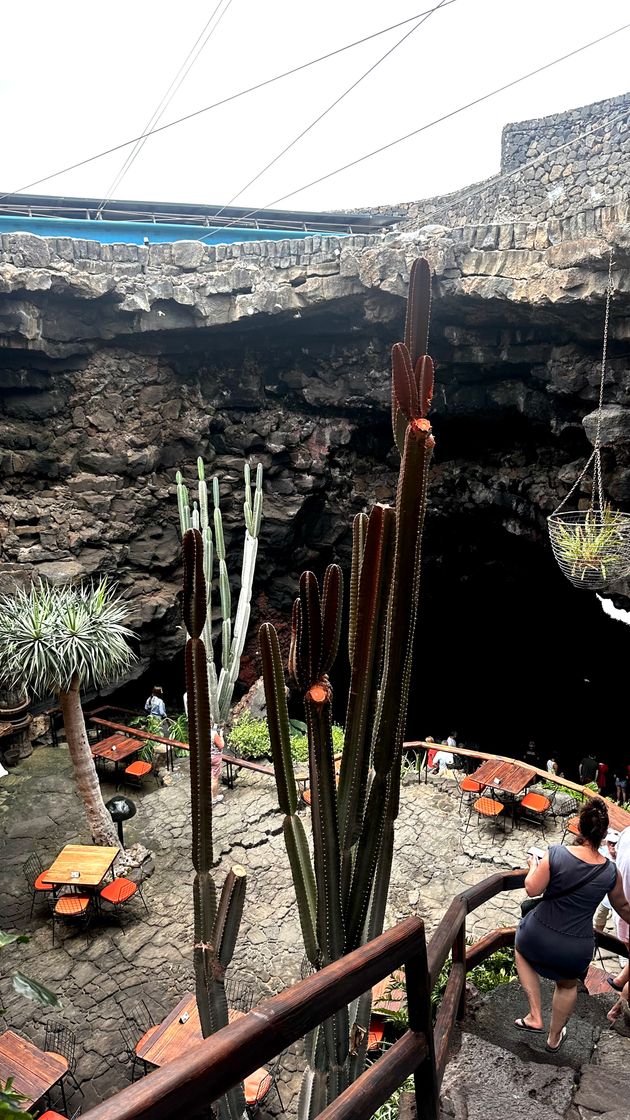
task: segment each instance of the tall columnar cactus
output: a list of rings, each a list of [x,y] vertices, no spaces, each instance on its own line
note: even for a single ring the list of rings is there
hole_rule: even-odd
[[[391,872],[395,820],[398,812],[402,746],[407,710],[420,580],[421,544],[427,492],[428,468],[434,442],[427,414],[433,393],[433,363],[426,354],[430,301],[430,274],[426,261],[418,260],[412,266],[405,340],[393,347],[392,421],[401,460],[395,509],[376,504],[368,517],[360,513],[354,520],[348,646],[352,665],[339,784],[337,789],[331,732],[332,691],[329,676],[338,649],[342,616],[342,575],[336,564],[327,568],[321,596],[315,575],[304,572],[293,612],[289,671],[304,695],[309,744],[313,862],[297,806],[296,787],[289,745],[289,724],[278,638],[272,625],[263,624],[260,634],[267,709],[280,807],[307,958],[317,969],[382,932]],[[364,1068],[371,1000],[369,993],[350,1008],[338,1013],[307,1039],[308,1068],[303,1083],[299,1108],[299,1120],[312,1120]]]
[[[219,482],[215,476],[212,481],[212,527],[210,522],[209,499],[203,460],[198,457],[198,496],[191,509],[189,490],[184,484],[181,472],[176,474],[177,498],[182,536],[191,528],[200,531],[203,547],[203,570],[206,587],[206,620],[203,633],[203,639],[207,655],[208,690],[212,725],[222,727],[228,715],[239,670],[250,617],[252,589],[262,515],[262,465],[258,463],[253,491],[249,464],[244,465],[245,498],[244,503],[245,532],[240,590],[235,620],[232,627],[232,606],[220,504]],[[212,581],[215,550],[218,563],[219,587],[222,627],[221,668],[217,676],[212,641]]]
[[[188,635],[185,656],[189,727],[192,821],[192,854],[195,873],[193,887],[194,909],[194,963],[196,983],[196,998],[204,1039],[229,1023],[224,981],[226,969],[231,962],[243,912],[246,884],[245,869],[234,865],[225,879],[218,906],[215,886],[211,874],[213,858],[211,778],[211,721],[208,694],[206,655],[202,637],[206,620],[206,591],[203,567],[203,542],[199,530],[187,529],[183,539],[184,579],[183,614]],[[245,1106],[242,1088],[236,1087],[216,1104],[219,1120],[241,1120]]]

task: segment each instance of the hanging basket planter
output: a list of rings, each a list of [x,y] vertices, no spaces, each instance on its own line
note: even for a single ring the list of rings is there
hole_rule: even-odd
[[[548,519],[549,534],[555,558],[561,570],[574,586],[594,591],[603,589],[630,573],[630,514],[606,508],[553,513]]]
[[[574,586],[594,591],[601,590],[630,574],[630,514],[614,510],[604,502],[603,494],[601,452],[601,431],[612,284],[613,253],[610,248],[605,311],[597,428],[593,452],[569,492],[547,521],[554,556],[561,570]],[[592,468],[591,498],[587,510],[565,511],[564,507],[573,494],[580,492],[580,485]]]

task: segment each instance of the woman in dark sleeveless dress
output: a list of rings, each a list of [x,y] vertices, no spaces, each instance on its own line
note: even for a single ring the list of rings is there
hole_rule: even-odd
[[[569,848],[559,845],[551,846],[542,861],[532,857],[525,883],[527,894],[533,897],[544,893],[543,900],[520,921],[515,940],[515,955],[518,975],[529,1002],[529,1013],[515,1023],[521,1029],[541,1033],[543,1029],[539,975],[555,981],[550,1030],[547,1039],[547,1050],[559,1050],[566,1035],[566,1025],[575,1006],[578,979],[585,979],[594,952],[593,914],[606,893],[618,914],[627,921],[630,916],[630,908],[614,863],[598,853],[608,827],[608,812],[602,799],[594,798],[583,806],[579,819],[580,835],[576,846]]]

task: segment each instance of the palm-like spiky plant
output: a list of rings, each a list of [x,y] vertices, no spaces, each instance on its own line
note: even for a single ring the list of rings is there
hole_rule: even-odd
[[[56,586],[41,582],[27,590],[19,589],[13,594],[0,597],[0,663],[3,679],[10,685],[25,684],[38,695],[57,694],[62,711],[65,734],[74,768],[77,787],[83,803],[94,843],[118,846],[117,834],[103,801],[87,734],[80,698],[81,687],[97,687],[115,680],[125,673],[135,658],[125,639],[132,634],[125,625],[126,607],[104,578],[100,583],[78,587],[66,585]]]

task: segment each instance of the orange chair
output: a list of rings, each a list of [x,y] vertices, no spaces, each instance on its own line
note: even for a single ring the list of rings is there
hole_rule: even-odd
[[[567,834],[567,832],[574,836],[580,836],[579,825],[579,816],[575,816],[565,821],[565,824],[562,839],[563,844]]]
[[[551,808],[551,800],[545,796],[534,792],[529,792],[522,799],[519,806],[521,817],[541,826],[543,838],[545,838],[545,819]]]
[[[383,1020],[378,1017],[372,1016],[370,1020],[368,1035],[368,1042],[367,1049],[368,1053],[379,1050],[384,1037],[384,1025]]]
[[[458,809],[461,812],[462,805],[467,794],[467,801],[468,806],[483,792],[484,785],[467,776],[460,777],[458,771],[454,771],[458,787],[461,794]]]
[[[46,1112],[40,1115],[39,1120],[68,1120],[67,1116],[56,1111],[52,1110],[47,1110]],[[72,1115],[71,1120],[78,1120],[76,1119],[82,1115],[82,1106],[80,1106]]]
[[[91,919],[93,898],[89,895],[71,894],[66,894],[50,898],[53,935],[53,948],[55,944],[55,922],[76,922],[84,925],[89,940],[88,927]]]
[[[274,1087],[283,1113],[285,1109],[277,1084],[277,1073],[278,1059],[268,1068],[262,1067],[256,1070],[244,1080],[244,1093],[247,1113],[249,1117],[254,1117],[271,1092]]]
[[[154,753],[149,748],[148,752],[145,747],[145,751],[150,756],[146,759],[137,759],[125,768],[119,786],[128,784],[135,785],[142,787],[144,781],[150,777],[154,777],[156,782],[156,788],[159,784],[159,777]]]
[[[53,890],[52,885],[44,881],[44,878],[47,873],[47,869],[44,869],[41,858],[34,852],[27,860],[23,866],[23,873],[29,889],[32,893],[30,916],[32,919],[35,899],[42,894],[50,894]]]
[[[504,812],[505,805],[495,799],[486,797],[480,797],[472,804],[464,835],[466,836],[469,826],[473,809],[478,815],[478,829],[482,819],[491,820],[494,824],[494,829],[493,840],[496,833],[497,824],[498,820]],[[505,816],[503,816],[504,832],[505,830]]]
[[[122,907],[138,894],[148,915],[148,907],[141,888],[143,877],[143,868],[140,867],[139,881],[135,882],[128,878],[121,876],[115,878],[100,890],[99,899],[114,907],[114,912],[120,913]]]

